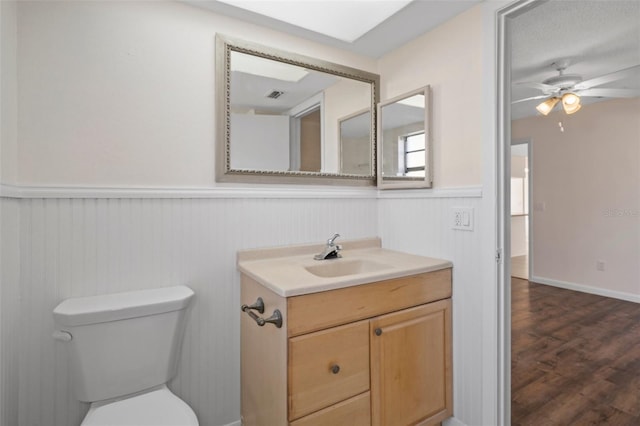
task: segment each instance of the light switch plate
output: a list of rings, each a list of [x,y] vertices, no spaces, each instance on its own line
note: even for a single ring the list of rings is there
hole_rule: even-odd
[[[474,207],[452,207],[451,211],[452,229],[470,231],[474,229]]]

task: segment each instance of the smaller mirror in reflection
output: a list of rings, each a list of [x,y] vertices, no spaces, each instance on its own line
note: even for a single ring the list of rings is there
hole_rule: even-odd
[[[383,188],[431,187],[431,178],[429,133],[430,129],[428,121],[429,88],[426,87],[379,104],[379,155],[380,163],[379,186]]]
[[[369,173],[371,169],[372,158],[371,147],[371,110],[367,108],[339,120],[340,144],[340,172],[344,174],[353,174],[357,175]]]

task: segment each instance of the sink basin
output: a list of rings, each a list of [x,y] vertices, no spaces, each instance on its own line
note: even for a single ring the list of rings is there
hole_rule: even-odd
[[[343,241],[342,258],[317,261],[312,258],[324,246],[317,244],[246,250],[238,252],[238,269],[248,277],[282,297],[289,297],[322,292],[435,271],[452,267],[451,262],[439,259],[430,258],[381,248],[381,241],[377,238]]]
[[[315,265],[305,267],[306,270],[315,276],[327,278],[332,277],[338,277],[363,273],[367,273],[379,271],[390,268],[389,266],[378,262],[360,259],[348,260],[337,259],[335,260],[324,260]]]

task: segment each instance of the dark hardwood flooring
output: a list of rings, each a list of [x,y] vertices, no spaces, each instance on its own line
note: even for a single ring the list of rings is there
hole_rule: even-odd
[[[512,277],[512,425],[560,426],[577,425],[640,425],[640,304],[532,283]]]

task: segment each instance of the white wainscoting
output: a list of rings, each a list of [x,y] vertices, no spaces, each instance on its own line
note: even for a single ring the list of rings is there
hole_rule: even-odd
[[[453,333],[454,415],[458,422],[469,424],[480,424],[482,417],[482,375],[483,317],[480,252],[481,248],[481,231],[478,227],[482,198],[470,196],[462,198],[404,199],[379,199],[379,227],[383,245],[387,248],[447,259],[453,261]],[[452,218],[451,207],[474,207],[475,231],[451,230]]]
[[[182,284],[190,285],[197,294],[190,316],[178,376],[169,386],[194,408],[203,426],[235,425],[239,418],[239,277],[235,267],[236,252],[241,249],[323,241],[334,232],[340,232],[345,239],[381,235],[385,247],[449,259],[454,262],[454,398],[456,419],[467,424],[478,424],[481,417],[482,331],[478,253],[480,249],[479,228],[472,232],[450,230],[450,207],[455,206],[474,206],[476,219],[480,217],[481,189],[416,191],[405,194],[384,192],[376,196],[367,191],[360,197],[346,198],[341,195],[295,196],[275,199],[254,194],[248,198],[222,197],[178,198],[72,198],[32,198],[22,193],[14,201],[4,197],[1,204],[14,211],[15,233],[14,243],[3,234],[3,243],[19,247],[19,283],[15,281],[14,305],[2,312],[3,348],[3,404],[17,404],[17,409],[3,413],[3,425],[73,426],[78,424],[88,406],[76,401],[71,392],[63,343],[53,341],[54,324],[51,312],[61,300],[71,297]],[[5,271],[3,271],[3,309],[5,302]],[[7,335],[16,344],[7,349]]]
[[[19,291],[20,287],[19,278],[19,212],[20,204],[19,200],[0,198],[0,405],[0,425],[6,426],[18,425],[18,391],[19,387],[18,366],[18,340],[21,330],[21,325],[19,321],[20,308]]]
[[[239,277],[235,267],[237,250],[246,248],[322,241],[335,232],[340,232],[346,240],[377,235],[376,199],[360,200],[186,199],[23,199],[20,203],[21,235],[21,292],[19,421],[19,425],[76,426],[87,409],[87,405],[76,402],[70,390],[64,343],[54,342],[50,334],[55,330],[51,310],[64,298],[128,290],[184,284],[193,288],[197,295],[189,319],[178,376],[169,386],[195,409],[202,426],[220,426],[239,420]]]

